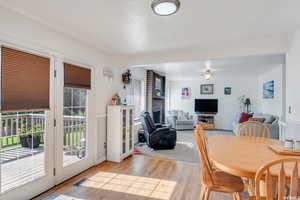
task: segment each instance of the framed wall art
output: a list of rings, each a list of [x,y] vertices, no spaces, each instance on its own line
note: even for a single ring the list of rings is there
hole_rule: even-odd
[[[200,87],[200,94],[203,95],[213,95],[214,93],[214,84],[201,84]]]

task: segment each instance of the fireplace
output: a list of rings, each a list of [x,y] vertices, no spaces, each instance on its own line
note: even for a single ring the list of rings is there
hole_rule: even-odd
[[[159,74],[154,72],[155,71],[148,70],[147,73],[147,81],[146,88],[147,86],[146,99],[146,110],[151,114],[153,118],[156,123],[165,123],[165,77]]]
[[[161,110],[154,110],[153,113],[153,119],[155,123],[161,123]]]

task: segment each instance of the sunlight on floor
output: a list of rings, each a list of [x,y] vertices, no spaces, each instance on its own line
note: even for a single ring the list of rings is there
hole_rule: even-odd
[[[168,200],[170,199],[176,185],[176,182],[172,181],[164,180],[160,179],[150,178],[136,176],[119,174],[113,173],[104,172],[100,172],[90,177],[79,186],[88,187],[97,189],[101,189],[130,194],[135,195],[153,198],[157,199]]]

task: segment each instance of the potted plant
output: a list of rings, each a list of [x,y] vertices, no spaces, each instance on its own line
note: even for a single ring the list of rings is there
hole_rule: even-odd
[[[27,138],[27,143],[29,148],[38,148],[41,142],[41,134],[39,133],[35,133],[33,134],[29,134]]]
[[[20,136],[19,137],[21,146],[24,147],[28,147],[27,139],[26,130],[25,128],[20,128],[22,129],[19,129]]]
[[[27,132],[27,134],[25,129],[21,129],[19,130],[21,134],[19,138],[20,138],[20,143],[22,147],[31,148],[38,148],[41,143],[41,139],[43,134],[43,131],[40,124],[36,124],[33,128],[28,130]]]

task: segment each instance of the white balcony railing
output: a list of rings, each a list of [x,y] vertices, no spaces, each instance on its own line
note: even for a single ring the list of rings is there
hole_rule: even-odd
[[[0,150],[5,149],[16,146],[21,145],[21,137],[25,135],[32,135],[36,134],[40,135],[41,144],[44,144],[45,120],[45,114],[15,114],[13,115],[2,115],[1,118],[0,146]],[[85,117],[77,116],[64,116],[64,146],[68,146],[72,145],[77,146],[81,146],[82,140],[85,137],[83,133],[86,132],[81,129],[85,129],[86,122]]]

